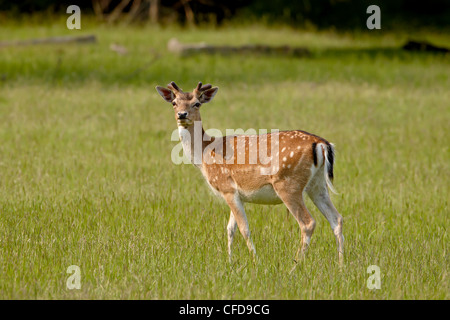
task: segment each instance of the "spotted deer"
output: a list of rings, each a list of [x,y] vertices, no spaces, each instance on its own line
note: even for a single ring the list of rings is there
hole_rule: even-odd
[[[343,219],[334,206],[329,195],[328,188],[333,189],[334,146],[325,139],[301,130],[274,132],[258,135],[232,135],[221,137],[210,137],[203,129],[200,111],[202,105],[211,101],[218,91],[218,87],[204,85],[200,82],[192,92],[184,92],[173,81],[166,87],[157,86],[156,90],[164,100],[172,104],[184,153],[194,165],[198,167],[212,191],[226,202],[231,210],[227,227],[228,239],[228,254],[231,262],[231,249],[235,232],[238,227],[250,250],[256,257],[256,252],[251,238],[248,222],[243,203],[253,203],[274,205],[284,203],[299,224],[301,231],[301,244],[296,255],[296,260],[304,256],[310,242],[316,223],[304,203],[303,195],[305,191],[330,224],[336,239],[340,264],[342,263],[344,250]],[[261,157],[254,159],[255,154],[266,151],[270,149],[269,161],[262,161]],[[196,125],[199,129],[201,139],[193,139]]]

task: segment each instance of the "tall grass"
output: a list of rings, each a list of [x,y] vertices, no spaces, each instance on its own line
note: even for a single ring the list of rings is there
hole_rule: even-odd
[[[99,44],[2,48],[0,57],[0,298],[55,299],[116,298],[131,299],[448,299],[448,210],[449,136],[450,66],[448,56],[406,53],[397,49],[408,36],[401,34],[338,34],[334,32],[304,32],[287,28],[269,29],[260,26],[183,30],[172,28],[102,26],[86,20],[81,33],[96,33]],[[300,239],[300,230],[283,206],[246,206],[247,214],[259,260],[253,264],[241,235],[236,235],[233,262],[228,264],[225,229],[230,209],[212,196],[198,171],[193,166],[172,164],[170,154],[175,143],[169,139],[176,126],[171,109],[154,91],[155,84],[164,85],[173,80],[187,90],[201,80],[221,87],[214,101],[201,109],[206,128],[302,129],[320,135],[337,144],[336,187],[340,193],[332,198],[345,220],[346,260],[342,270],[338,268],[335,242],[329,225],[309,200],[307,204],[318,223],[307,259],[289,274]],[[203,41],[220,44],[269,43],[311,47],[313,54],[308,58],[269,56],[196,56],[181,58],[167,51],[166,42],[173,36],[184,42]],[[64,20],[42,25],[7,23],[0,28],[0,39],[20,39],[75,33],[66,29]],[[82,290],[66,289],[67,269],[71,264],[80,266]],[[381,290],[369,290],[366,285],[369,265],[379,265],[382,276]],[[450,43],[448,34],[422,33],[446,46]],[[112,42],[128,47],[129,54],[122,56],[108,49]]]

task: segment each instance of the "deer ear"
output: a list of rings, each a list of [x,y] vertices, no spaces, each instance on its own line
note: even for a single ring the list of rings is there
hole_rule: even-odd
[[[168,102],[172,102],[175,98],[175,96],[171,90],[160,86],[156,86],[156,88],[157,92],[161,95],[164,100]]]
[[[202,92],[199,98],[198,98],[201,103],[207,103],[211,101],[213,99],[217,92],[219,88],[217,87],[213,87],[213,88],[206,90]]]

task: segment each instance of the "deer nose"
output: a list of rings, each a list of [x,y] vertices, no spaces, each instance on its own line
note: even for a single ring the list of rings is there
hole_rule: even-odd
[[[188,114],[187,112],[178,112],[178,119],[186,119]]]

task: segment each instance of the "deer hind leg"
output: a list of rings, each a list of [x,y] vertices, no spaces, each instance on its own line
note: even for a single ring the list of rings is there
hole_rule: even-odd
[[[231,249],[237,225],[236,219],[235,219],[232,211],[231,210],[229,221],[227,226],[228,242],[228,252],[230,263],[231,261],[231,253],[232,253]]]
[[[296,260],[304,256],[307,250],[313,233],[315,228],[315,221],[304,204],[302,192],[304,187],[296,186],[284,182],[274,183],[274,188],[280,198],[299,224],[301,231],[301,244],[296,255]]]
[[[231,209],[231,214],[233,217],[235,222],[233,224],[231,217],[228,225],[229,247],[229,254],[231,251],[231,246],[230,239],[232,242],[233,237],[230,238],[230,234],[231,234],[230,229],[233,229],[234,224],[237,224],[238,227],[247,244],[249,250],[256,258],[256,251],[250,236],[250,232],[248,222],[242,202],[237,194],[228,194],[223,197]],[[232,232],[234,237],[234,230],[233,232]]]
[[[343,225],[343,219],[333,204],[331,200],[329,195],[327,186],[324,175],[319,171],[314,177],[310,184],[306,190],[307,194],[311,198],[313,202],[329,222],[335,236],[336,240],[339,257],[339,261],[342,265],[343,261],[344,246]]]

